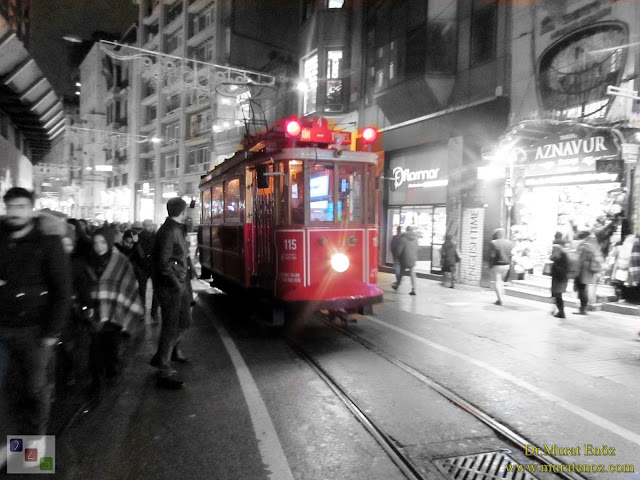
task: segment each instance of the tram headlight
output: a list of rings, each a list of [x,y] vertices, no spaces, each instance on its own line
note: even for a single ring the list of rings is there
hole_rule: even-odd
[[[331,266],[336,272],[341,273],[345,271],[349,268],[349,258],[345,254],[341,253],[336,253],[332,255],[330,260]]]

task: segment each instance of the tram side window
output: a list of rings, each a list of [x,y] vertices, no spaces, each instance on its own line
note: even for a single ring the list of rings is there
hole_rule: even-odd
[[[338,171],[338,192],[337,215],[337,221],[346,222],[362,222],[363,198],[363,171],[362,166],[356,165],[353,166],[341,165]]]
[[[224,216],[225,222],[229,221],[234,222],[239,221],[240,217],[241,202],[240,193],[240,180],[236,178],[237,179],[230,180],[225,183],[224,200],[225,211]]]
[[[283,225],[288,223],[288,219],[286,207],[288,182],[285,181],[285,175],[286,175],[284,162],[279,162],[276,167],[278,174],[276,177],[278,209],[276,209],[277,215],[276,224]]]
[[[368,181],[368,186],[366,194],[367,210],[367,225],[373,225],[377,224],[377,212],[378,192],[376,186],[378,181],[377,178],[377,171],[375,166],[371,165],[367,167]]]
[[[211,217],[214,222],[222,220],[224,211],[223,206],[223,190],[222,185],[217,185],[212,188],[211,201]]]
[[[291,220],[293,224],[305,224],[304,205],[304,180],[303,165],[301,161],[291,160],[289,167],[291,178],[291,195],[290,199],[291,213]]]
[[[201,203],[202,207],[202,219],[204,223],[208,223],[211,219],[211,189],[208,188],[202,192],[202,199]]]
[[[310,203],[310,221],[315,222],[334,222],[334,210],[333,196],[334,168],[332,164],[315,164],[311,167],[309,187],[310,189],[309,195]]]

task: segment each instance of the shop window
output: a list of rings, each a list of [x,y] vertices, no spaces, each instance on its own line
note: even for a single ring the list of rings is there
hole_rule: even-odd
[[[309,183],[310,222],[333,222],[335,218],[335,212],[333,198],[334,167],[332,164],[316,164],[311,167]]]
[[[291,222],[294,224],[305,224],[304,184],[303,164],[300,161],[292,160],[289,165],[291,190],[290,202],[291,212]]]
[[[363,197],[363,170],[361,166],[353,166],[341,165],[338,171],[338,191],[337,214],[337,221],[342,222],[362,222]]]
[[[223,189],[222,185],[213,186],[211,196],[211,217],[213,221],[221,221],[223,218],[224,209],[223,206]]]
[[[331,9],[336,9],[343,8],[344,4],[344,0],[328,0],[328,8]]]
[[[240,221],[241,198],[240,193],[240,181],[238,178],[225,182],[224,193],[224,218],[225,222],[236,222]]]
[[[211,220],[212,212],[212,196],[211,189],[207,189],[202,192],[202,214],[203,222],[208,222]]]
[[[496,52],[497,22],[497,0],[473,0],[471,23],[471,56],[470,60],[471,66],[480,63],[488,61],[495,58]]]
[[[318,55],[315,54],[303,61],[303,78],[305,85],[303,96],[303,114],[306,115],[316,111],[317,107],[316,103],[318,82]]]

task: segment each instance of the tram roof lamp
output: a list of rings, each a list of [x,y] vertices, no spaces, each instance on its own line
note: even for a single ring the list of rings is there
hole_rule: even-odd
[[[82,43],[82,39],[78,36],[77,35],[67,34],[69,35],[64,35],[62,38],[66,41],[73,43]]]
[[[376,141],[378,134],[377,130],[373,127],[367,127],[363,129],[362,134],[363,141],[366,143],[372,143]]]
[[[161,142],[162,140],[158,137],[154,136],[149,140],[153,143],[157,143],[156,144]]]
[[[301,125],[298,121],[294,120],[291,120],[287,122],[286,127],[286,134],[292,137],[296,137],[300,134],[302,129]]]

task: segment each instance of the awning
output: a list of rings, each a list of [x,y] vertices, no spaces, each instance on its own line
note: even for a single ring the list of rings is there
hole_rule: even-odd
[[[27,141],[32,154],[32,162],[38,162],[50,149],[55,142],[62,138],[65,124],[65,118],[63,106],[52,87],[20,40],[2,16],[0,16],[0,109],[9,115],[13,124],[20,130]]]

